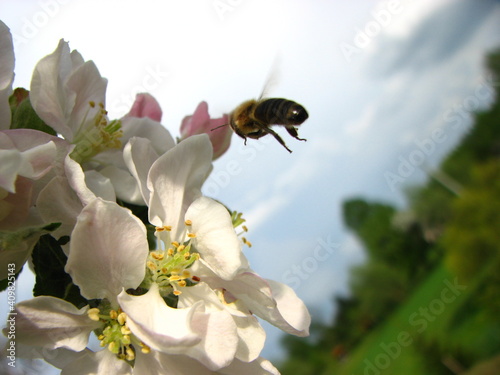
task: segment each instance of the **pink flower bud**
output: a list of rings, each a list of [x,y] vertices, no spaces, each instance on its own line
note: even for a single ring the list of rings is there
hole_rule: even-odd
[[[147,117],[156,121],[159,122],[161,121],[162,111],[159,104],[153,96],[147,93],[141,93],[136,95],[136,99],[129,113],[124,117],[135,117],[142,118]]]
[[[215,119],[211,119],[208,110],[208,104],[203,101],[197,107],[193,115],[191,116],[186,116],[182,121],[180,129],[181,139],[182,140],[194,135],[204,133],[208,134],[213,146],[213,161],[226,152],[230,145],[232,130],[229,124],[229,119],[228,115],[223,115],[223,117]]]

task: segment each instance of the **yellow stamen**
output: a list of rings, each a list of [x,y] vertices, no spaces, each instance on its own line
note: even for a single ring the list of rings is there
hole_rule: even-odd
[[[164,258],[164,253],[160,253],[155,251],[150,253],[152,254],[151,255],[154,259],[159,260],[163,260]]]
[[[89,318],[94,321],[98,321],[100,320],[99,316],[100,310],[97,308],[90,308],[87,313]]]
[[[140,341],[141,351],[142,353],[146,354],[150,352],[150,347],[145,344],[141,342]]]
[[[117,319],[119,324],[123,326],[125,324],[127,317],[127,315],[123,312],[122,312],[118,315]]]

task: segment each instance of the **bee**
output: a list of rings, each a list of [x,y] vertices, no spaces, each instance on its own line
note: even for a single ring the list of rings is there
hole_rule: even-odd
[[[212,130],[229,125],[237,135],[244,139],[246,145],[247,138],[258,139],[270,133],[287,151],[292,152],[287,146],[283,140],[270,126],[275,125],[284,126],[288,133],[297,140],[306,141],[306,139],[299,138],[296,126],[300,125],[308,118],[308,114],[305,108],[301,105],[291,100],[280,98],[272,98],[262,99],[263,93],[260,98],[246,101],[241,104],[229,114],[229,123],[217,127]]]
[[[241,104],[233,111],[229,114],[229,124],[235,133],[245,140],[245,146],[247,138],[258,139],[270,133],[287,151],[292,152],[287,146],[283,140],[270,126],[274,125],[284,126],[288,133],[294,138],[301,141],[305,141],[307,139],[299,138],[296,126],[300,125],[308,118],[308,114],[305,108],[301,105],[291,100],[280,98],[270,98],[264,99],[260,98],[257,100],[248,100]]]

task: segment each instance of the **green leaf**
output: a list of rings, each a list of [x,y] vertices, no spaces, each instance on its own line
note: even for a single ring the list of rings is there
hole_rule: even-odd
[[[29,98],[29,94],[27,90],[17,88],[9,99],[9,104],[10,102],[12,113],[12,118],[11,129],[31,129],[38,130],[55,136],[58,134],[51,127],[44,123],[42,119],[37,115],[32,106]]]
[[[65,300],[80,308],[88,304],[86,299],[81,296],[79,289],[72,281],[71,276],[64,271],[67,259],[61,247],[61,243],[48,234],[42,236],[35,247],[32,255],[36,278],[35,286],[33,292],[34,296],[47,295],[57,297]]]
[[[6,279],[0,280],[0,292],[2,292],[6,290],[8,286],[9,279],[8,278],[4,278]],[[21,268],[15,275],[16,282],[23,268]]]

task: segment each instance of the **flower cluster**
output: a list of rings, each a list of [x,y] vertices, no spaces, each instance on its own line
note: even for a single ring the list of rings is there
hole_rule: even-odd
[[[8,28],[0,21],[0,280],[6,279],[8,264],[20,271],[26,261],[36,274],[35,298],[16,303],[16,342],[34,357],[42,358],[61,369],[61,374],[278,374],[276,368],[260,355],[266,339],[258,317],[289,333],[300,336],[308,335],[310,316],[304,304],[288,286],[259,276],[251,269],[242,249],[249,242],[238,234],[244,220],[217,201],[202,195],[202,186],[212,170],[212,161],[229,148],[231,129],[226,127],[212,135],[210,129],[224,124],[228,118],[210,119],[206,102],[201,102],[194,114],[182,120],[180,141],[176,141],[162,124],[160,106],[151,95],[139,94],[129,113],[120,119],[109,120],[105,104],[106,82],[92,61],[86,61],[62,39],[53,53],[41,59],[35,67],[29,90],[13,89],[14,61],[12,38]]]

